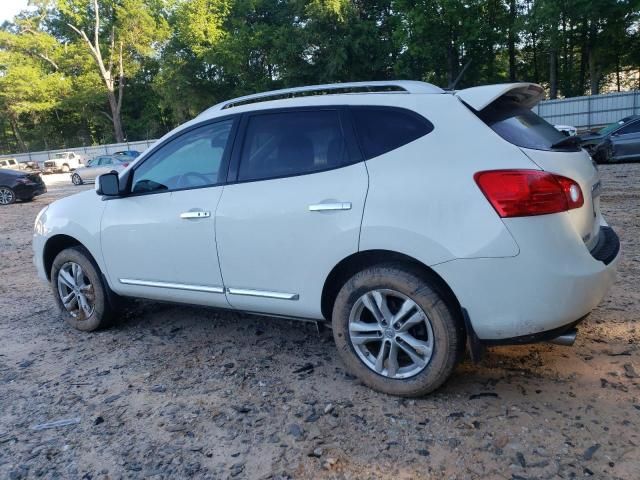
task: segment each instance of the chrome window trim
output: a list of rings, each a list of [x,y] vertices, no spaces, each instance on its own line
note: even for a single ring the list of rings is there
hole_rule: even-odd
[[[248,296],[268,298],[284,300],[299,300],[299,294],[295,293],[290,293],[276,292],[256,290],[251,289],[233,288],[227,288],[226,292],[232,295]]]
[[[192,291],[223,294],[225,288],[217,286],[209,286],[185,284],[166,282],[152,281],[133,279],[119,279],[120,283],[128,285],[163,288]]]

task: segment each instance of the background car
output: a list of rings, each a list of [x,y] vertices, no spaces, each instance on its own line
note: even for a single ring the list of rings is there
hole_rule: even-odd
[[[134,150],[128,150],[124,151],[118,151],[113,153],[113,156],[120,158],[121,157],[125,158],[134,159],[138,157],[141,153],[141,152]]]
[[[577,131],[576,127],[568,125],[554,125],[554,129],[555,128],[562,133],[567,136],[575,136],[577,135]]]
[[[0,169],[0,205],[8,205],[13,203],[17,200],[30,201],[36,196],[46,193],[47,189],[39,173],[29,173],[8,169]]]
[[[81,155],[74,152],[62,152],[54,154],[54,158],[48,160],[43,163],[43,173],[67,173],[83,166],[83,158]]]
[[[21,170],[23,169],[23,167],[16,159],[12,158],[3,158],[5,159],[0,159],[0,168],[4,169]]]
[[[606,126],[598,131],[593,133],[581,136],[581,144],[591,155],[596,162],[601,163],[619,162],[627,160],[640,159],[640,115],[634,115],[625,118]]]
[[[120,172],[126,168],[131,160],[129,157],[118,157],[110,155],[105,155],[96,157],[88,161],[86,166],[78,168],[72,173],[71,178],[73,184],[78,185],[89,182],[94,182],[96,177],[102,174],[114,171]]]

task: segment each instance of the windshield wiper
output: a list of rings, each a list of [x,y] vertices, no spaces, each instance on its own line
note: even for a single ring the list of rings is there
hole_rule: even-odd
[[[568,136],[557,142],[551,145],[551,149],[570,147],[579,147],[582,140],[580,136]]]

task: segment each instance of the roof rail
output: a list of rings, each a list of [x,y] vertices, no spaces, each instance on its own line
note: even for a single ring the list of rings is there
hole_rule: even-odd
[[[372,92],[422,94],[445,93],[441,88],[425,82],[405,80],[398,80],[396,81],[381,81],[341,83],[307,86],[275,90],[271,91],[244,96],[225,101],[215,105],[204,111],[201,115],[208,112],[221,110],[258,101],[264,101],[301,96],[310,95]]]

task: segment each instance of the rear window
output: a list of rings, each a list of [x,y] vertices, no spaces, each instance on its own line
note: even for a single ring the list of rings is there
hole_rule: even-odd
[[[353,117],[356,129],[365,158],[369,159],[394,150],[415,140],[433,131],[433,124],[423,117],[409,110],[392,107],[351,107]]]
[[[580,148],[572,144],[560,148],[551,148],[554,144],[567,138],[552,125],[527,108],[522,107],[517,103],[511,100],[503,98],[494,102],[477,114],[491,129],[507,141],[520,147],[539,150],[549,150],[576,151]]]

